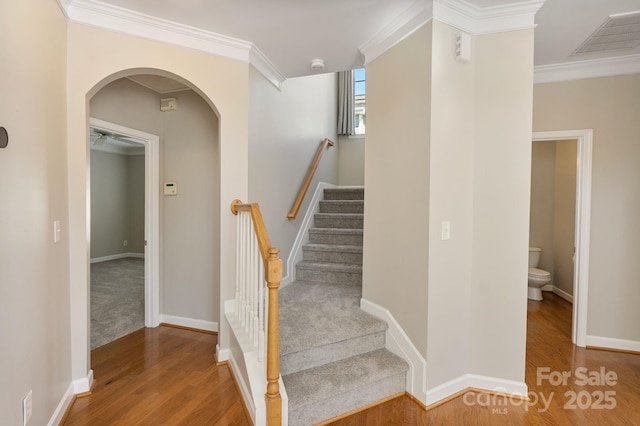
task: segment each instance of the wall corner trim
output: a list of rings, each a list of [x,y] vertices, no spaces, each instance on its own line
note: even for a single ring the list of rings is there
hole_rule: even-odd
[[[409,365],[409,369],[407,373],[407,392],[427,406],[428,396],[426,388],[426,361],[411,341],[389,310],[366,299],[362,298],[360,305],[361,309],[374,316],[387,322],[388,326],[386,334],[386,348],[390,351],[404,359]]]

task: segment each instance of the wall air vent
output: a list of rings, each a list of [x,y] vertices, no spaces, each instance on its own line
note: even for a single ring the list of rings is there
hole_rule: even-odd
[[[610,15],[606,21],[580,46],[571,54],[573,55],[618,50],[633,49],[640,45],[640,11]]]

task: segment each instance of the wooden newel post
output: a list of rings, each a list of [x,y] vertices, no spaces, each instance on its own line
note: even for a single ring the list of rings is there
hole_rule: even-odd
[[[270,248],[265,268],[265,273],[269,295],[268,316],[267,359],[267,390],[265,396],[266,401],[267,423],[268,426],[280,426],[282,423],[282,418],[281,396],[279,390],[279,319],[278,292],[282,276],[282,262],[278,255],[280,251],[276,248]]]

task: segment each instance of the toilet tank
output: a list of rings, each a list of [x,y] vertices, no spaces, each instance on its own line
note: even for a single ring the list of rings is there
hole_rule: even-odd
[[[541,249],[536,247],[529,247],[529,258],[528,267],[531,268],[537,268],[539,264],[541,252]]]

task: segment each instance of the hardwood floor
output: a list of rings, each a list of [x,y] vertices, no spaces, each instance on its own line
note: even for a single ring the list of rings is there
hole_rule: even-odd
[[[216,366],[214,357],[217,335],[161,326],[153,329],[142,329],[92,351],[92,366],[96,383],[90,396],[76,399],[64,424],[68,426],[81,425],[250,425],[227,365]]]
[[[469,391],[441,405],[425,411],[407,396],[401,396],[369,409],[329,423],[333,426],[386,425],[640,425],[640,355],[580,348],[571,345],[571,305],[551,293],[544,293],[545,300],[541,302],[528,301],[528,322],[526,376],[530,399],[529,403],[507,397]],[[214,365],[213,355],[217,336],[166,327],[138,331],[92,352],[93,367],[97,383],[91,396],[77,399],[64,425],[249,425],[228,367]],[[582,377],[601,375],[602,370],[608,377],[610,384],[580,384]],[[564,383],[556,384],[552,381],[566,371],[569,375]],[[613,372],[618,377],[613,385]]]

